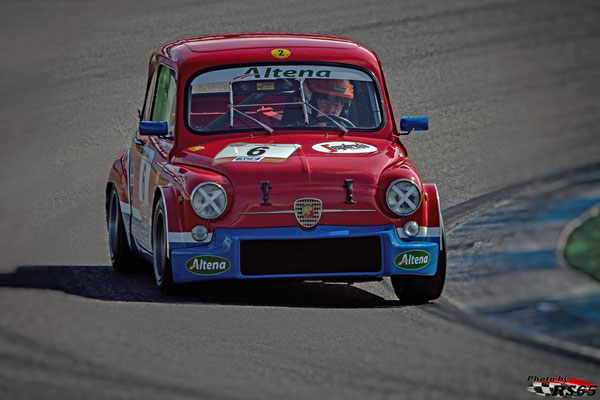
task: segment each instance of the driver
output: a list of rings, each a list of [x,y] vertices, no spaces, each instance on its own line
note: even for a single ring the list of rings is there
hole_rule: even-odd
[[[335,117],[339,117],[343,110],[349,106],[354,96],[352,83],[345,79],[306,79],[306,85],[310,92],[310,102],[319,112],[313,111],[313,115],[316,119],[325,115]]]

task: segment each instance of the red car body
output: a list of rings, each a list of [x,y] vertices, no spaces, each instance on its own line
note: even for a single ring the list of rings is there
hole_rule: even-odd
[[[401,142],[380,63],[375,53],[351,40],[323,35],[256,33],[200,37],[178,40],[164,45],[151,56],[145,104],[139,120],[158,126],[152,119],[163,96],[173,98],[167,134],[153,135],[140,128],[129,149],[116,160],[109,174],[106,192],[111,258],[117,270],[127,269],[139,257],[153,262],[158,285],[166,292],[177,283],[211,279],[287,278],[352,281],[376,279],[390,275],[398,296],[408,301],[426,301],[440,296],[445,274],[445,253],[439,200],[435,185],[422,183]],[[316,68],[347,68],[371,76],[379,101],[379,125],[366,129],[349,129],[345,132],[327,120],[328,127],[299,126],[277,128],[271,134],[259,125],[243,129],[198,133],[192,126],[192,118],[209,116],[210,101],[191,106],[195,98],[190,85],[203,73],[237,67],[253,72],[268,65],[270,73],[286,66],[289,76],[296,74],[295,65],[310,65]],[[392,211],[386,201],[391,184],[398,181],[408,181],[416,187],[410,195],[418,192],[420,204],[410,215],[402,216]],[[190,203],[197,186],[208,182],[214,183],[213,201],[205,192],[200,202],[222,212],[217,218],[202,218]],[[308,228],[299,223],[294,207],[296,200],[305,198],[318,199],[321,203],[299,204],[308,219],[315,212],[322,212],[316,225]],[[258,111],[244,111],[257,120],[268,123],[276,113],[261,105]],[[427,263],[416,268],[403,268],[419,255],[412,250],[426,251]],[[280,158],[251,156],[283,148],[292,153]],[[249,151],[247,157],[224,157],[236,147]],[[418,233],[411,237],[404,228],[410,220]],[[378,242],[362,243],[364,237],[379,237]],[[160,93],[168,79],[171,83],[168,93]],[[281,81],[264,81],[269,90]],[[297,86],[295,77],[282,81]],[[379,255],[373,256],[359,254],[362,250]],[[236,107],[231,93],[230,111]],[[191,234],[196,226],[201,226],[195,237]],[[401,201],[406,192],[396,190]],[[258,265],[246,267],[258,258]],[[219,185],[225,194],[217,194]],[[404,264],[399,255],[405,253]]]

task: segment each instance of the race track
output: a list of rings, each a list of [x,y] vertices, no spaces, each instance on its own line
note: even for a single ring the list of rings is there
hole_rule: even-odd
[[[110,268],[104,212],[104,188],[111,163],[128,146],[136,130],[138,108],[142,106],[149,55],[160,45],[176,38],[206,34],[265,31],[312,32],[349,37],[376,51],[382,60],[396,116],[430,115],[430,131],[412,134],[403,140],[424,181],[438,183],[443,207],[456,223],[487,204],[491,192],[498,201],[504,191],[546,176],[555,176],[600,162],[600,7],[597,1],[425,1],[371,2],[362,1],[172,2],[4,1],[0,3],[0,129],[2,133],[0,182],[2,186],[0,214],[0,398],[136,398],[197,399],[330,398],[535,399],[526,389],[528,376],[566,376],[600,382],[600,362],[535,343],[466,315],[450,297],[456,285],[437,301],[421,306],[400,306],[384,282],[356,285],[297,284],[207,285],[171,298],[160,298],[148,273],[117,275]],[[449,235],[449,248],[461,250],[461,234]],[[512,293],[493,292],[508,304]]]

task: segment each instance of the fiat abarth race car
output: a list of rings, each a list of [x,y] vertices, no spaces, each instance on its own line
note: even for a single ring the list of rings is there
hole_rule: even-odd
[[[348,282],[379,280],[389,275],[397,296],[405,302],[425,302],[440,296],[445,279],[446,259],[443,227],[436,185],[423,183],[399,139],[399,132],[428,129],[428,117],[401,118],[398,130],[380,63],[375,53],[353,41],[339,37],[305,34],[254,33],[196,37],[174,41],[161,47],[150,58],[146,93],[138,130],[129,149],[118,158],[110,170],[105,193],[110,255],[114,269],[123,272],[142,259],[152,263],[156,284],[166,294],[178,283],[220,279],[287,279]]]

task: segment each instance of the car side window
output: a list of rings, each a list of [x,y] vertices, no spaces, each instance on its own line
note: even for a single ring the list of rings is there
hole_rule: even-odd
[[[151,67],[149,72],[149,76],[147,84],[146,94],[143,108],[143,112],[142,119],[144,120],[148,120],[151,113],[152,102],[154,91],[156,79],[156,60],[152,60]]]
[[[168,67],[161,65],[160,67],[151,120],[154,121],[167,121],[169,133],[172,134],[175,120],[175,114],[176,84],[175,71]]]

